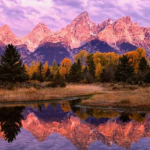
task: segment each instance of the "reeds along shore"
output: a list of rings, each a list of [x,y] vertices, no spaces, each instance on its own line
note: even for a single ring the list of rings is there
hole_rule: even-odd
[[[47,100],[59,99],[76,96],[87,95],[93,94],[100,93],[102,89],[100,86],[94,85],[74,84],[70,84],[63,88],[45,88],[37,89],[33,87],[29,88],[16,88],[13,90],[0,89],[0,102],[4,102],[23,101],[30,101]]]
[[[107,85],[103,85],[103,89],[104,87],[105,89],[102,94],[98,94],[94,95],[91,99],[82,102],[83,105],[94,106],[111,107],[122,107],[131,108],[133,107],[138,108],[139,107],[143,108],[150,107],[150,87],[142,87],[135,85],[136,86],[130,85],[117,85],[119,84],[113,85],[109,84],[106,86]]]

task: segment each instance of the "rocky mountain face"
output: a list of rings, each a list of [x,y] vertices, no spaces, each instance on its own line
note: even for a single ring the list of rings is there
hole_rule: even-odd
[[[10,44],[18,45],[22,44],[21,39],[18,38],[11,30],[7,25],[2,25],[4,26],[0,27],[0,42],[4,43],[5,45]]]
[[[30,33],[21,39],[23,44],[27,45],[27,47],[31,52],[35,51],[35,50],[39,45],[42,40],[46,37],[53,34],[49,28],[44,24],[43,23],[39,23]]]
[[[52,63],[54,60],[59,63],[60,62],[66,57],[70,58],[70,54],[69,53],[66,49],[63,43],[54,43],[46,42],[48,43],[44,43],[43,45],[39,45],[41,46],[37,48],[35,52],[30,54],[28,58],[27,56],[24,61],[25,62],[28,64],[31,64],[32,61],[35,60],[44,64],[46,60],[49,63],[47,64],[52,64]]]
[[[132,23],[131,18],[128,16],[117,20],[118,21],[111,21],[111,23],[105,25],[102,30],[98,33],[98,38],[103,41],[104,41],[110,45],[115,46],[118,48],[117,46],[122,43],[129,43],[137,47],[143,47],[147,50],[149,50],[150,48],[150,42],[148,39],[147,41],[147,37],[150,34],[145,32],[149,30],[148,29],[146,30],[145,28],[141,27],[136,23]],[[119,49],[120,51],[122,50],[120,49]]]
[[[133,23],[130,17],[128,16],[119,19],[115,21],[111,19],[109,19],[97,25],[91,21],[87,12],[84,12],[78,16],[66,27],[57,32],[52,32],[47,26],[42,23],[38,24],[29,34],[22,38],[19,38],[16,36],[14,34],[7,25],[0,27],[0,41],[5,45],[11,43],[17,46],[24,45],[23,49],[27,55],[23,55],[24,61],[30,63],[32,59],[33,61],[39,60],[43,62],[48,61],[50,63],[57,58],[55,58],[56,54],[58,58],[57,60],[59,64],[62,57],[68,57],[73,58],[74,54],[78,53],[81,49],[85,49],[89,52],[101,51],[102,52],[116,52],[120,54],[129,51],[134,50],[138,47],[142,47],[146,49],[148,55],[150,52],[150,28],[139,27],[138,23]],[[27,52],[30,50],[31,54]],[[63,52],[60,51],[63,49]]]

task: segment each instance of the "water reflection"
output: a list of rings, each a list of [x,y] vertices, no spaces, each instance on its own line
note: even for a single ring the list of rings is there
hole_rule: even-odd
[[[22,126],[21,119],[22,121],[23,117],[21,113],[24,109],[26,107],[14,107],[8,108],[4,107],[6,108],[0,108],[0,124],[1,132],[3,132],[4,139],[9,142],[12,142],[15,138],[16,140],[16,137],[20,131],[20,129]]]
[[[118,149],[123,149],[121,148],[130,149],[137,149],[138,141],[144,138],[150,138],[150,114],[143,112],[122,112],[111,110],[87,108],[85,107],[79,107],[81,99],[77,99],[79,100],[56,102],[39,104],[33,104],[29,106],[9,106],[0,108],[0,138],[4,139],[5,143],[0,140],[0,144],[8,148],[9,146],[8,142],[12,142],[15,143],[21,139],[18,135],[23,136],[23,138],[26,134],[23,130],[27,131],[31,134],[25,138],[30,139],[36,139],[40,143],[47,143],[43,144],[41,149],[44,149],[49,142],[48,139],[55,134],[56,140],[60,135],[62,139],[67,139],[71,144],[70,149],[74,149],[85,150],[92,149],[92,145],[99,142],[95,149],[101,146],[105,149],[109,149],[114,147]],[[18,145],[14,145],[15,149],[18,149]],[[68,149],[67,144],[64,148]],[[24,144],[24,141],[18,144]],[[136,141],[136,145],[132,144]],[[32,144],[33,147],[33,142],[28,145]],[[59,149],[55,147],[54,149]],[[64,140],[59,141],[63,142]],[[61,145],[60,143],[57,144]]]

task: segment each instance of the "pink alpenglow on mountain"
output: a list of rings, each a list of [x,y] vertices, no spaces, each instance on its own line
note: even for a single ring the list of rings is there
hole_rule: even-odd
[[[0,27],[0,43],[6,45],[10,43],[18,46],[23,44],[27,51],[24,53],[28,53],[28,49],[30,52],[34,52],[34,55],[30,54],[31,55],[26,55],[25,62],[30,63],[32,59],[44,62],[44,61],[48,61],[46,57],[48,56],[53,58],[49,61],[50,65],[57,55],[57,58],[59,64],[63,56],[64,57],[68,57],[73,58],[75,54],[79,52],[82,49],[86,49],[89,53],[98,51],[103,52],[116,52],[122,54],[128,51],[134,50],[138,47],[142,47],[145,48],[148,55],[150,54],[150,28],[139,27],[138,23],[133,23],[130,16],[123,17],[115,21],[116,20],[109,19],[101,23],[97,24],[91,22],[90,18],[87,12],[83,12],[72,21],[67,27],[63,28],[59,31],[53,33],[44,23],[40,23],[27,35],[22,38],[19,38],[16,36],[14,34],[7,25]],[[58,51],[56,52],[56,46]],[[53,53],[55,52],[58,54]]]
[[[37,48],[42,40],[46,37],[48,37],[48,36],[53,34],[49,28],[44,24],[43,23],[39,23],[30,33],[21,39],[22,41],[22,43],[26,44],[29,50],[32,52]]]

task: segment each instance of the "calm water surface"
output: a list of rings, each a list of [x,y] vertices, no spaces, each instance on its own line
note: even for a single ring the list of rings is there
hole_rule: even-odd
[[[96,108],[97,109],[82,107],[80,105],[81,100],[72,100],[74,101],[51,102],[49,103],[24,105],[8,106],[0,106],[0,150],[48,150],[46,149],[55,150],[120,150],[128,149],[132,150],[150,150],[150,113],[146,112],[126,112],[121,111],[107,110]]]

